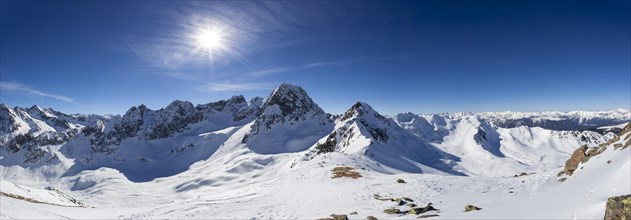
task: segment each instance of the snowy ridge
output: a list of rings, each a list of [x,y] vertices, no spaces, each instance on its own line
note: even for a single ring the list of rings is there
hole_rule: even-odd
[[[453,170],[454,165],[453,161],[458,159],[437,149],[400,127],[391,119],[381,115],[366,103],[358,102],[336,120],[336,128],[324,138],[314,145],[311,149],[318,154],[334,152],[359,155],[363,156],[362,158],[374,160],[382,164],[400,171],[416,173],[422,173],[425,166],[448,173],[461,175]]]
[[[69,115],[36,106],[25,108],[0,106],[0,174],[4,184],[16,184],[36,190],[50,186],[95,208],[89,213],[72,208],[35,204],[0,195],[2,218],[27,218],[35,216],[54,218],[87,218],[95,213],[105,218],[203,218],[210,215],[219,218],[321,218],[333,213],[358,212],[357,219],[371,215],[383,219],[406,219],[411,215],[387,215],[382,210],[392,207],[390,203],[374,199],[373,194],[392,197],[408,196],[419,206],[432,202],[443,218],[508,218],[518,213],[525,218],[599,218],[601,211],[595,208],[584,211],[561,202],[564,198],[578,199],[571,192],[589,192],[588,188],[597,189],[594,199],[581,200],[584,206],[602,203],[602,197],[629,192],[621,189],[631,184],[622,180],[629,177],[628,149],[606,151],[580,171],[563,183],[557,181],[556,174],[579,146],[597,147],[606,144],[626,144],[629,135],[622,137],[617,133],[621,126],[605,127],[629,122],[629,110],[617,110],[612,112],[468,113],[420,115],[405,113],[390,117],[383,116],[366,103],[358,102],[341,115],[328,115],[298,86],[282,84],[265,98],[255,98],[247,102],[243,96],[196,106],[189,102],[176,100],[164,108],[152,111],[143,105],[132,107],[123,116]],[[358,172],[359,178],[333,178],[332,169],[348,167]],[[540,214],[517,209],[512,204],[526,204],[533,199],[542,202]],[[588,180],[585,174],[615,179],[610,185]],[[473,203],[485,208],[479,212],[463,213],[462,206]],[[599,162],[605,159],[614,161],[617,171],[601,171],[609,168]],[[550,210],[547,199],[562,205],[558,210]],[[579,184],[573,179],[585,178],[586,184]],[[397,178],[403,178],[408,184],[395,183]],[[529,175],[512,178],[521,173]]]

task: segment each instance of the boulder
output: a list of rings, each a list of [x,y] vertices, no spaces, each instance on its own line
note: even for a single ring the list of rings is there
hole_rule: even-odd
[[[436,210],[432,205],[432,203],[429,203],[426,207],[412,208],[409,210],[409,214],[413,214],[418,215],[429,211]]]
[[[616,219],[623,220],[631,220],[631,194],[629,195],[610,197],[606,203],[605,220],[612,220]]]
[[[465,207],[465,212],[474,211],[480,210],[483,209],[473,205],[468,205],[466,206]]]
[[[375,217],[371,216],[367,216],[367,220],[379,220]]]
[[[329,215],[333,218],[331,219],[338,220],[348,220],[348,219],[347,215],[335,214],[333,214]]]
[[[572,175],[575,170],[577,169],[579,164],[587,157],[586,152],[588,149],[587,145],[583,145],[573,152],[571,158],[567,160],[564,169],[564,173],[569,174],[567,175]]]
[[[397,179],[397,183],[405,183],[407,182],[402,179]]]
[[[397,214],[401,211],[399,209],[393,208],[388,208],[390,209],[385,209],[383,212],[387,214]]]

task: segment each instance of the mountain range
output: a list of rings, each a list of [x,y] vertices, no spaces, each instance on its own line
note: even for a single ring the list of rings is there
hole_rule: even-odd
[[[329,114],[319,107],[302,88],[289,84],[282,84],[264,98],[257,97],[247,101],[242,95],[206,104],[194,105],[190,102],[177,100],[163,108],[154,111],[143,105],[131,107],[124,115],[96,115],[66,114],[52,109],[35,106],[28,108],[0,105],[0,169],[3,181],[31,186],[50,185],[73,192],[80,198],[96,198],[103,199],[105,195],[121,199],[117,192],[127,195],[143,184],[161,184],[174,196],[164,201],[149,197],[142,197],[163,205],[154,210],[166,209],[167,200],[174,201],[187,193],[203,194],[214,188],[226,191],[240,187],[238,194],[240,199],[259,194],[249,187],[259,184],[278,190],[278,186],[267,186],[279,178],[294,178],[292,184],[301,184],[304,180],[312,178],[295,172],[312,170],[314,175],[320,175],[320,168],[342,165],[377,175],[377,179],[392,175],[404,175],[408,180],[419,174],[429,176],[425,181],[436,183],[462,183],[437,179],[444,178],[480,178],[471,183],[491,187],[482,183],[489,179],[504,178],[519,174],[549,173],[559,170],[579,146],[594,147],[612,143],[631,119],[631,113],[624,109],[595,112],[582,111],[562,112],[505,112],[425,114],[403,113],[391,116],[382,115],[365,102],[354,103],[342,114]],[[289,211],[274,202],[268,210],[288,215],[246,212],[258,218],[309,218],[317,216]],[[421,184],[428,193],[442,193],[428,184]],[[273,191],[285,196],[280,198],[294,198],[286,192]],[[169,215],[165,212],[157,216],[184,217],[179,215]],[[108,202],[104,207],[116,207]],[[144,218],[148,216],[132,216],[132,218]],[[315,182],[322,183],[322,179],[318,177]],[[118,181],[120,185],[113,184],[109,181]],[[317,190],[319,185],[309,185]],[[151,195],[148,190],[141,195]],[[128,212],[120,216],[130,217]]]

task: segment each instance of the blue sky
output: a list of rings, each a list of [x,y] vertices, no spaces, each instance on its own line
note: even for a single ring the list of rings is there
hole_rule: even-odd
[[[188,100],[196,104],[211,102],[240,94],[250,98],[268,95],[279,83],[286,82],[302,86],[326,112],[342,113],[356,101],[366,102],[382,113],[391,114],[410,111],[415,113],[501,111],[588,110],[606,110],[631,107],[631,1],[515,1],[326,2],[316,1],[281,2],[109,1],[58,1],[48,2],[0,1],[0,59],[1,101],[11,106],[30,106],[35,104],[69,113],[100,113],[121,114],[134,105],[144,104],[153,109],[162,108],[175,99]],[[220,47],[204,48],[200,36],[207,30],[220,30]]]

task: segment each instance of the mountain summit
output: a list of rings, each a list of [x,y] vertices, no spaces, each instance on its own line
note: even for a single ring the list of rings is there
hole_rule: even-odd
[[[283,83],[270,94],[264,101],[262,107],[262,113],[255,120],[250,127],[250,132],[244,137],[242,142],[255,152],[265,154],[269,154],[304,151],[324,135],[333,129],[333,122],[325,112],[308,96],[307,92],[300,87],[294,85]]]

